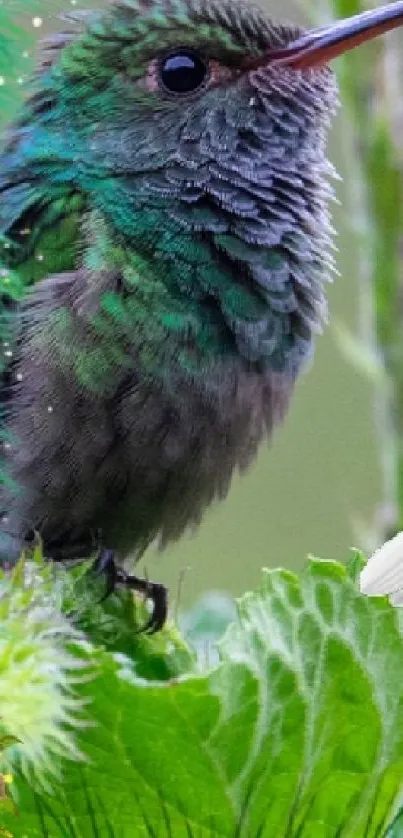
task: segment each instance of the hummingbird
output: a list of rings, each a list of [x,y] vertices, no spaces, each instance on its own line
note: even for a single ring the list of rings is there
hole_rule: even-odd
[[[45,41],[21,111],[3,136],[0,157],[1,488],[1,560],[12,564],[37,533],[46,558],[57,562],[95,558],[95,572],[105,574],[105,595],[121,584],[141,593],[153,601],[146,631],[159,631],[168,615],[166,587],[126,572],[128,559],[135,563],[153,541],[162,548],[199,524],[211,503],[226,496],[234,473],[245,471],[277,424],[284,419],[297,377],[312,357],[314,338],[326,319],[325,285],[332,272],[332,231],[328,206],[332,197],[332,167],[326,156],[326,137],[337,102],[336,83],[328,62],[352,48],[403,23],[403,2],[397,2],[309,31],[276,22],[255,6],[240,0],[117,0],[101,11],[74,12],[64,17],[63,31]]]

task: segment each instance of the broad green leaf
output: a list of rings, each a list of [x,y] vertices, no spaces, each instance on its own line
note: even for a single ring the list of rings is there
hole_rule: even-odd
[[[395,610],[384,600],[361,596],[354,581],[362,559],[356,553],[350,570],[335,563],[311,559],[301,579],[284,570],[264,571],[262,588],[241,598],[237,616],[220,644],[220,664],[202,675],[187,674],[157,683],[138,677],[134,658],[100,648],[93,650],[94,679],[77,686],[79,696],[89,700],[86,711],[92,723],[77,734],[77,744],[87,761],[62,763],[62,784],[50,795],[42,791],[33,792],[21,777],[14,780],[19,818],[8,815],[3,826],[13,832],[18,822],[18,836],[60,836],[139,838],[146,836],[263,838],[373,838],[385,835],[401,792],[403,776],[403,638]]]

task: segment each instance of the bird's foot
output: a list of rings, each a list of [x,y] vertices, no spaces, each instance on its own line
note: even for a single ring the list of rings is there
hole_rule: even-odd
[[[105,548],[100,550],[99,554],[92,567],[92,571],[98,576],[103,575],[105,579],[105,590],[100,602],[105,601],[113,592],[116,586],[118,569],[115,564],[113,551]]]
[[[167,589],[163,584],[152,582],[147,579],[143,579],[136,576],[128,574],[123,570],[119,568],[117,570],[117,583],[140,593],[147,599],[151,600],[153,605],[150,617],[147,622],[139,631],[144,632],[149,634],[153,634],[161,630],[166,622],[168,610]]]
[[[147,599],[151,600],[153,605],[152,611],[148,622],[138,631],[150,634],[155,633],[162,629],[166,621],[168,608],[167,595],[167,589],[163,584],[157,583],[128,574],[121,568],[117,567],[114,560],[114,555],[112,551],[104,548],[100,553],[94,564],[93,569],[97,575],[104,574],[106,579],[106,589],[102,598],[101,602],[105,600],[114,590],[119,585],[141,593]]]

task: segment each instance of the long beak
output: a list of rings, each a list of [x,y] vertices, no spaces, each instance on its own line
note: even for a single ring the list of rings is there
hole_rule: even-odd
[[[398,0],[385,6],[370,10],[343,20],[337,21],[330,25],[312,30],[283,48],[271,51],[264,56],[248,61],[248,69],[256,69],[271,63],[285,65],[297,69],[305,69],[325,64],[347,51],[386,32],[403,25],[403,0]]]

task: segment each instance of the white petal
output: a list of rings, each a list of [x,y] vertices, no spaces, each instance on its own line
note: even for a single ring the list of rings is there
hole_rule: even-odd
[[[403,589],[403,532],[400,532],[392,539],[388,541],[380,548],[376,551],[360,574],[360,589],[362,593],[369,595],[379,595],[392,594]]]

